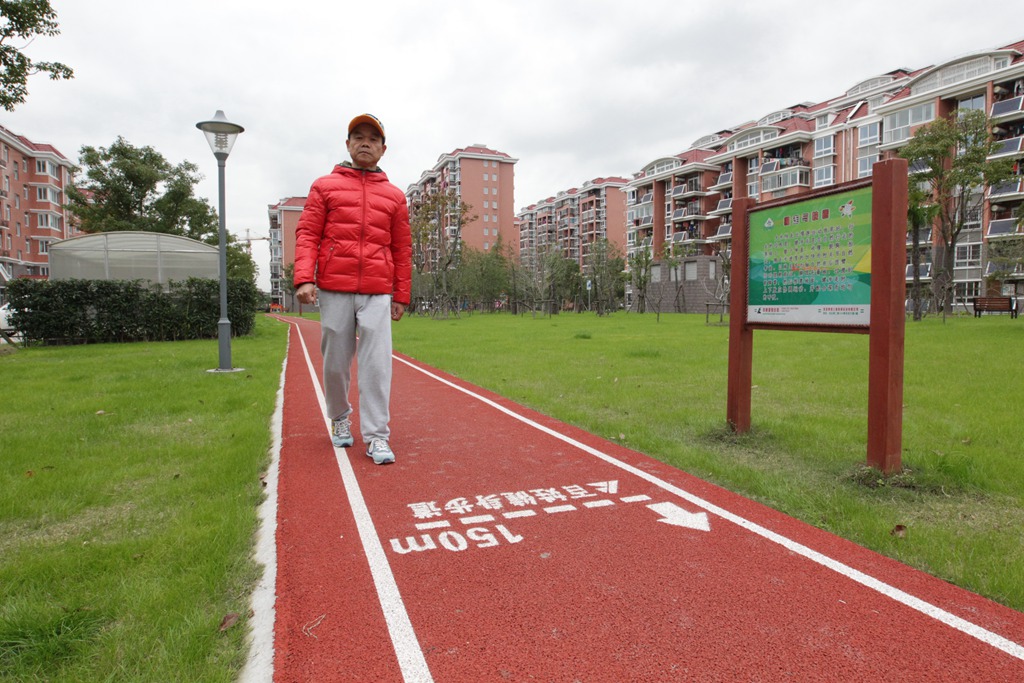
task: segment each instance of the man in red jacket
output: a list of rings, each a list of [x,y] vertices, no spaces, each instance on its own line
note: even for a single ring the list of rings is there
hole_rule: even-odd
[[[332,173],[313,182],[296,229],[294,280],[298,301],[311,305],[319,297],[321,316],[324,389],[328,413],[332,418],[332,442],[339,447],[353,446],[350,415],[353,409],[348,399],[353,355],[357,355],[361,434],[369,456],[378,464],[394,463],[395,455],[390,447],[389,410],[392,369],[391,321],[400,320],[411,299],[411,236],[406,198],[377,165],[386,150],[384,129],[378,118],[365,113],[352,119],[348,128],[347,148],[352,161],[336,165]]]

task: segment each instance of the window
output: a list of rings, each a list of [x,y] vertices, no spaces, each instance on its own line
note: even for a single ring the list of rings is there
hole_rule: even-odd
[[[489,208],[489,201],[487,200],[486,199],[483,203],[483,207],[485,208]]]
[[[483,194],[486,195],[489,193],[489,188],[485,187],[483,189]]]
[[[484,222],[489,222],[489,214],[484,214],[483,217]]]
[[[815,139],[814,144],[814,158],[818,158],[826,156],[831,156],[835,154],[835,135],[830,135],[822,138]]]
[[[52,162],[41,159],[36,160],[36,174],[48,175],[55,178],[60,178],[58,166]]]
[[[920,125],[935,120],[935,102],[930,102],[900,111],[885,117],[884,122],[884,143],[891,143],[898,142],[908,139],[911,133],[911,127]]]
[[[688,281],[697,280],[697,262],[693,261],[688,261],[684,263],[684,279]]]
[[[762,181],[762,192],[770,192],[795,186],[809,186],[809,171],[804,168],[794,168],[766,178]]]
[[[491,174],[491,180],[495,182],[499,179],[498,178],[497,174]]]
[[[955,297],[957,301],[966,302],[981,295],[981,283],[978,279],[971,281],[955,282]]]
[[[835,182],[835,165],[825,165],[827,166],[816,167],[814,170],[814,187],[823,187],[833,185]]]
[[[995,56],[985,55],[942,68],[929,76],[919,81],[912,86],[912,92],[916,94],[968,80],[990,72],[1004,68],[1009,64],[1009,57],[1002,55]]]
[[[957,108],[958,112],[964,112],[972,110],[985,110],[985,94],[978,94],[958,100],[958,104]]]
[[[954,268],[976,268],[981,266],[981,243],[971,243],[969,244],[958,244],[956,248],[956,253],[954,263]]]
[[[866,124],[858,128],[858,146],[862,147],[870,145],[877,145],[880,139],[880,123],[876,121],[872,123]]]
[[[483,173],[483,174],[483,180],[487,182],[489,174],[486,172]]]
[[[879,155],[876,153],[861,157],[858,157],[858,179],[872,175],[873,170],[873,166],[879,159]]]

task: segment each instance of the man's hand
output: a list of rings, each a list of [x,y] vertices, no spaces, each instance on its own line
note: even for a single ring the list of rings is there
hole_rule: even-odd
[[[397,321],[401,319],[406,309],[406,305],[396,302],[392,302],[391,307],[391,318],[393,321]]]
[[[300,303],[307,304],[314,304],[316,301],[316,286],[312,283],[304,283],[295,291],[296,297]]]

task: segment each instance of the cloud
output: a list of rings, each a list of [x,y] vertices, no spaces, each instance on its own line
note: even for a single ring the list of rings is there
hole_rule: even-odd
[[[444,153],[478,142],[517,157],[515,204],[519,208],[596,177],[631,174],[656,158],[677,154],[702,136],[800,102],[834,98],[859,81],[898,67],[920,68],[971,51],[1008,44],[1023,37],[1024,4],[975,0],[967,11],[959,0],[862,1],[857,3],[809,3],[792,0],[703,3],[657,0],[635,3],[606,0],[454,0],[444,3],[386,0],[367,5],[321,0],[263,3],[235,0],[144,3],[131,0],[53,0],[62,35],[37,38],[28,48],[33,59],[64,62],[76,69],[74,81],[31,80],[29,101],[12,114],[0,115],[0,124],[37,142],[49,142],[75,161],[82,145],[107,146],[120,134],[137,146],[151,145],[174,163],[192,160],[206,177],[197,194],[216,201],[216,163],[195,124],[220,109],[246,129],[227,162],[227,218],[230,231],[266,235],[267,206],[286,196],[304,195],[313,179],[345,157],[345,127],[350,116],[369,110],[384,119],[390,147],[381,164],[400,188],[412,183]]]

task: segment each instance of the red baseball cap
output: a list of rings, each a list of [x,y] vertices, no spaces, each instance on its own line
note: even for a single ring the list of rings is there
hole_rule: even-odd
[[[353,130],[359,125],[364,123],[369,125],[378,131],[383,141],[386,139],[385,132],[382,124],[378,118],[372,114],[364,113],[352,119],[348,126],[348,135],[350,136]]]

